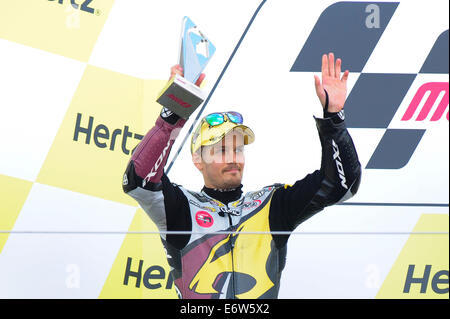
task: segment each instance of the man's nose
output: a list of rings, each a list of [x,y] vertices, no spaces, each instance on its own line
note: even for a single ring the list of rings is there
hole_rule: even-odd
[[[228,163],[236,163],[236,152],[234,148],[232,147],[227,147],[225,150],[225,162]]]

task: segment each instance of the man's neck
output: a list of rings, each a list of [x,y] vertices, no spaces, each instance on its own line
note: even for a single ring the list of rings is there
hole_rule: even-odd
[[[241,196],[242,192],[242,184],[235,188],[225,189],[210,188],[205,186],[204,186],[202,190],[209,196],[217,200],[218,200],[226,205],[231,202],[238,200]]]

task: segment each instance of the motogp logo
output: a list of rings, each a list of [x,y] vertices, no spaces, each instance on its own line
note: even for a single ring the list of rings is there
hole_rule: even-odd
[[[444,30],[438,37],[422,64],[412,66],[409,73],[379,73],[367,72],[365,67],[395,12],[400,2],[379,2],[369,3],[365,2],[341,1],[331,5],[321,14],[309,36],[291,68],[291,72],[321,72],[320,57],[324,52],[336,52],[346,64],[345,68],[358,77],[345,103],[346,121],[347,128],[377,129],[385,133],[373,152],[365,169],[400,169],[406,166],[412,157],[426,130],[422,128],[399,128],[391,124],[396,114],[402,104],[413,83],[422,84],[403,115],[401,121],[421,122],[427,120],[430,115],[429,122],[436,122],[445,118],[449,119],[448,106],[449,83],[440,79],[449,72],[449,30]],[[429,75],[433,75],[437,78],[429,83]],[[348,18],[342,22],[344,16]]]

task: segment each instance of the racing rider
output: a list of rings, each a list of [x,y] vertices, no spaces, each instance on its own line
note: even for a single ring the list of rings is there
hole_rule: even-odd
[[[343,109],[347,92],[348,70],[341,74],[342,59],[335,60],[333,53],[322,56],[322,81],[315,75],[316,92],[324,110],[324,118],[315,118],[322,148],[322,158],[320,168],[292,185],[282,184],[270,185],[256,191],[243,193],[241,184],[245,162],[243,148],[255,140],[254,132],[243,124],[243,117],[237,112],[222,112],[210,114],[203,118],[192,135],[191,150],[193,163],[203,176],[205,186],[197,193],[171,182],[164,172],[164,167],[175,139],[186,120],[164,108],[153,127],[136,148],[129,162],[124,176],[123,189],[138,202],[159,229],[178,295],[182,298],[277,298],[281,274],[285,265],[288,236],[298,225],[326,207],[347,200],[357,192],[361,175],[361,168],[353,142],[346,128]],[[171,69],[171,76],[184,73],[179,65]],[[196,84],[200,85],[204,77],[203,73]]]

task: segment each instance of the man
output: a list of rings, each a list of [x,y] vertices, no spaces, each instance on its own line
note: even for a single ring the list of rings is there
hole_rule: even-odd
[[[213,113],[202,119],[192,136],[191,149],[194,164],[203,176],[205,185],[200,192],[193,192],[170,182],[163,169],[177,134],[186,121],[166,109],[163,110],[155,125],[147,134],[133,153],[124,177],[123,190],[136,200],[159,228],[176,288],[180,298],[277,298],[281,274],[285,264],[288,236],[298,225],[327,206],[346,200],[355,194],[360,183],[361,167],[351,138],[345,127],[343,109],[346,97],[346,84],[349,72],[345,71],[341,78],[341,59],[333,60],[335,56],[331,53],[322,57],[322,81],[315,75],[316,92],[324,109],[324,119],[315,118],[322,147],[321,168],[292,185],[276,184],[243,195],[241,182],[245,163],[243,146],[253,142],[255,136],[251,129],[244,125],[242,117],[238,112]],[[172,77],[175,73],[182,74],[181,67],[172,67]],[[203,80],[203,75],[196,84]]]

